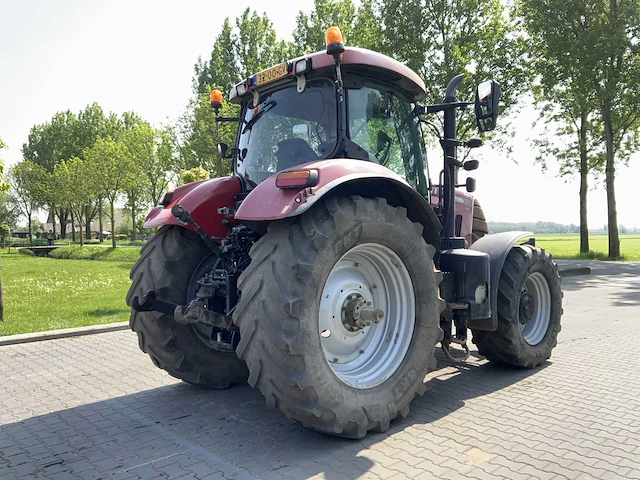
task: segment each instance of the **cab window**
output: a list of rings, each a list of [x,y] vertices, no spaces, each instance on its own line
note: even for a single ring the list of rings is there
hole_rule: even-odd
[[[403,96],[386,87],[370,83],[366,83],[360,88],[350,88],[347,93],[348,109],[348,133],[350,139],[368,152],[370,160],[385,166],[403,177],[415,189],[425,197],[428,193],[428,186],[425,171],[425,150],[417,118],[413,113],[413,104]]]

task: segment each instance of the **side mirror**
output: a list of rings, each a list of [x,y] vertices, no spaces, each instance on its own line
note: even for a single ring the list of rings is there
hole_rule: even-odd
[[[466,180],[465,187],[466,185],[466,191],[470,193],[474,192],[476,189],[476,182],[475,178],[469,177]]]
[[[468,160],[462,164],[465,171],[469,171],[476,170],[479,166],[479,161],[477,160]]]
[[[500,85],[496,82],[492,80],[486,80],[478,85],[475,103],[475,113],[479,131],[484,132],[493,130],[496,126],[499,109]]]
[[[304,140],[308,143],[311,136],[310,133],[310,128],[309,124],[303,124],[297,124],[292,127],[292,138],[300,138]]]
[[[228,144],[224,143],[225,142],[221,142],[217,144],[218,152],[219,153],[221,158],[229,158],[226,156],[228,149]]]

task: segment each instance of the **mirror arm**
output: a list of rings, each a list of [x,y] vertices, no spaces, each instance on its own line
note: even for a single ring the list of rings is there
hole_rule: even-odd
[[[235,122],[239,121],[239,117],[221,117],[217,116],[216,119],[217,122]]]
[[[430,114],[433,113],[437,113],[442,111],[451,110],[457,108],[463,108],[474,104],[475,102],[456,101],[456,102],[447,103],[431,104],[424,107],[426,109],[426,113]]]

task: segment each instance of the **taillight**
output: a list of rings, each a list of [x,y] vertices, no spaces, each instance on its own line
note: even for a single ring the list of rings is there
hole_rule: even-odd
[[[309,170],[299,170],[280,172],[276,178],[276,186],[281,189],[302,188],[316,186],[318,179],[318,171],[314,169]]]

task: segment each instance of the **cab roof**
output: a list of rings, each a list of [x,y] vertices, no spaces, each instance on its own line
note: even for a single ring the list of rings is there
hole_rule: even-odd
[[[406,93],[415,101],[421,101],[426,94],[424,82],[413,70],[396,60],[378,52],[356,47],[345,47],[344,51],[340,56],[342,69],[344,73],[360,74],[392,84]],[[310,60],[312,72],[333,65],[333,56],[328,54],[323,50],[298,57],[287,62],[288,78],[295,77],[296,65],[299,61]],[[247,93],[256,88],[256,74],[240,84],[246,84]],[[243,102],[236,90],[238,85],[230,92],[229,99],[235,103]]]

